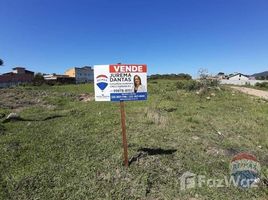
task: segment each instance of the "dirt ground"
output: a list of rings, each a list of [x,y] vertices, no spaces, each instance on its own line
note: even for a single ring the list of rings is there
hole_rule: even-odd
[[[268,99],[268,91],[264,91],[251,88],[242,87],[238,87],[232,86],[231,88],[247,94],[255,96],[266,99],[267,101]]]

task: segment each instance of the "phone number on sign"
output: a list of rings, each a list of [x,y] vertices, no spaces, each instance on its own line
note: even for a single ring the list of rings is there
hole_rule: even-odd
[[[131,93],[134,91],[131,89],[115,89],[111,92],[114,93]]]

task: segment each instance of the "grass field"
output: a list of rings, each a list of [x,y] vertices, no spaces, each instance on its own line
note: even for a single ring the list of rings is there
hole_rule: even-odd
[[[11,112],[17,112],[25,120],[5,123],[0,123],[0,199],[17,199],[21,200],[38,199],[181,199],[259,199],[266,200],[268,196],[268,188],[263,186],[255,189],[221,188],[204,187],[182,191],[180,187],[180,176],[187,171],[213,178],[220,178],[229,175],[229,167],[230,161],[234,155],[240,152],[249,152],[257,156],[262,166],[263,176],[268,176],[268,102],[223,88],[201,97],[194,92],[189,92],[182,90],[177,90],[175,81],[158,80],[149,82],[149,100],[142,102],[126,102],[127,130],[130,157],[133,161],[128,169],[123,166],[119,103],[92,102],[93,90],[93,85],[80,85],[29,87],[0,90],[0,116],[3,120],[5,115]],[[79,101],[79,95],[87,93],[88,101]],[[205,97],[211,96],[210,101]]]

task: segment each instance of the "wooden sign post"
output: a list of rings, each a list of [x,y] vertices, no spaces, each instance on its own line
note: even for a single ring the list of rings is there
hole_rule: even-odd
[[[129,164],[128,157],[128,148],[126,132],[126,118],[125,109],[125,105],[124,101],[120,101],[120,105],[121,119],[122,136],[122,139],[124,151],[123,155],[124,157],[124,164],[127,168]]]

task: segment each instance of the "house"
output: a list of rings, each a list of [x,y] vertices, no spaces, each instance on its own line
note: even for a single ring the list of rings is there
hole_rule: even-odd
[[[76,82],[75,78],[73,77],[69,77],[68,75],[64,75],[50,74],[46,74],[44,75],[43,75],[45,82],[49,84],[54,84],[58,83],[63,84],[75,84]]]
[[[65,72],[65,75],[69,75],[67,76],[75,78],[77,84],[78,83],[82,83],[93,82],[94,78],[94,75],[92,67],[87,66],[80,68],[76,67],[69,69]]]
[[[237,80],[248,81],[249,80],[249,76],[245,75],[241,73],[236,73],[236,74],[229,76],[228,80]]]
[[[26,70],[25,68],[21,67],[15,67],[17,68],[13,68],[13,71],[8,73],[3,73],[5,74],[0,75],[0,87],[8,87],[21,84],[24,83],[30,83],[33,81],[34,77],[34,72]]]
[[[226,73],[220,72],[219,72],[216,77],[217,77],[218,81],[219,80],[227,79],[229,77],[224,74]]]

